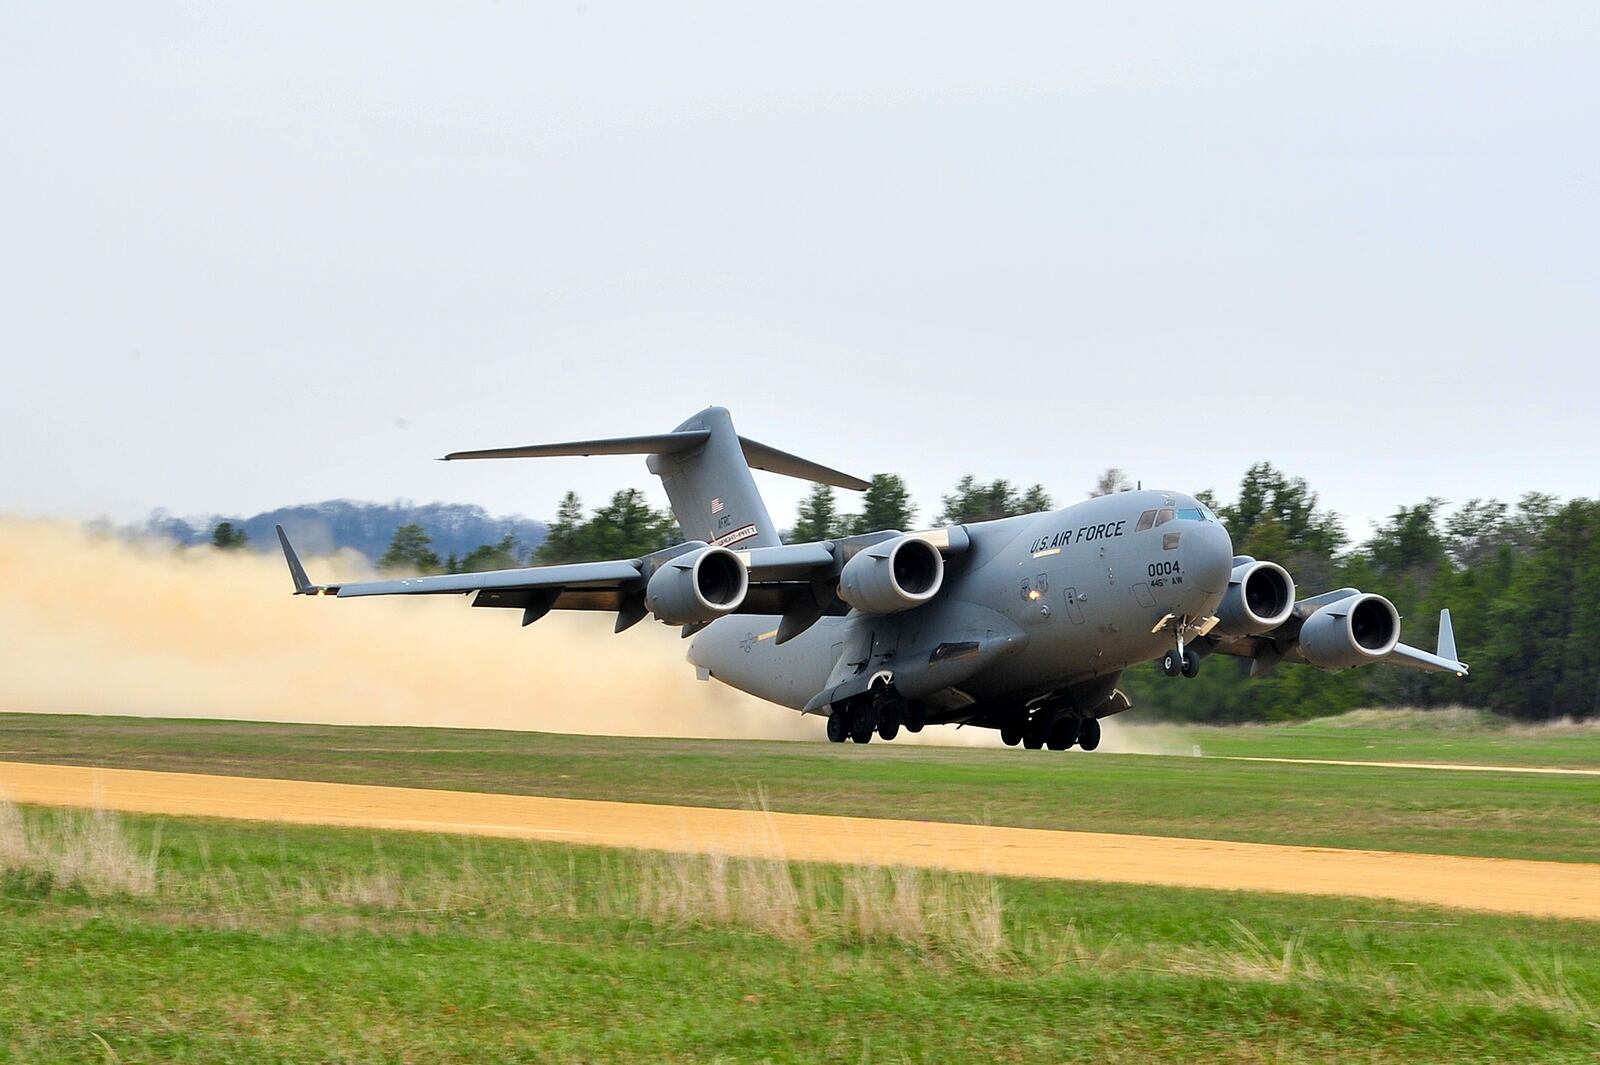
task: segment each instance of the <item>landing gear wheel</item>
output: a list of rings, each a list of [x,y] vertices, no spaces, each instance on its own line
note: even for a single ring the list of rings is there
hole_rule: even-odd
[[[906,703],[897,696],[887,695],[875,701],[878,719],[878,734],[886,741],[893,740],[898,734],[906,712]]]
[[[1093,718],[1085,718],[1081,723],[1078,738],[1078,744],[1084,751],[1093,751],[1099,746],[1101,735],[1101,727],[1098,720]]]
[[[876,706],[868,699],[852,700],[851,725],[851,738],[855,743],[862,744],[870,742],[879,723],[879,718]]]
[[[847,712],[842,706],[833,710],[826,722],[826,732],[828,740],[833,743],[843,743],[849,735],[850,729]]]
[[[1079,733],[1079,722],[1077,717],[1069,714],[1064,716],[1057,720],[1052,729],[1047,743],[1051,750],[1060,751],[1067,750],[1078,741]]]
[[[916,734],[921,732],[926,724],[926,709],[922,705],[914,703],[908,705],[905,711],[903,723],[905,728],[909,733]]]
[[[1191,651],[1186,650],[1183,654],[1180,668],[1182,675],[1186,678],[1194,678],[1198,674],[1202,660]]]
[[[1014,747],[1021,743],[1023,738],[1023,734],[1020,728],[1009,726],[1002,726],[1000,733],[1002,741],[1006,746]]]
[[[1031,726],[1023,737],[1022,743],[1025,749],[1032,750],[1040,750],[1044,745],[1044,737],[1040,730]]]
[[[1179,675],[1183,667],[1183,662],[1175,648],[1164,655],[1161,662],[1161,669],[1167,677],[1175,677]]]

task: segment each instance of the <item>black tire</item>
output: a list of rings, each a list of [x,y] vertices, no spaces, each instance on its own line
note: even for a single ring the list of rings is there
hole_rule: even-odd
[[[879,723],[877,710],[870,701],[864,699],[852,700],[851,713],[851,737],[858,745],[870,742]]]
[[[1176,650],[1166,652],[1161,661],[1161,669],[1167,677],[1176,677],[1181,673],[1182,663]]]
[[[1002,726],[1000,730],[1001,739],[1006,746],[1015,747],[1023,740],[1023,732],[1018,728],[1007,726]]]
[[[1048,744],[1051,750],[1061,751],[1069,749],[1078,741],[1079,729],[1079,719],[1074,715],[1068,714],[1058,719],[1052,729]]]
[[[1099,746],[1101,735],[1101,727],[1098,720],[1093,718],[1085,718],[1080,725],[1078,744],[1084,751],[1093,751]]]
[[[1025,749],[1030,750],[1040,750],[1044,745],[1044,739],[1037,733],[1031,731],[1023,737],[1022,743]]]
[[[914,734],[920,733],[926,725],[926,708],[918,704],[913,703],[908,705],[905,711],[903,725],[908,732]]]
[[[1182,656],[1181,673],[1186,678],[1194,678],[1200,670],[1201,660],[1198,655],[1186,650]]]
[[[828,740],[834,743],[842,743],[848,738],[850,730],[847,712],[842,706],[834,709],[827,720],[827,727],[826,731]]]

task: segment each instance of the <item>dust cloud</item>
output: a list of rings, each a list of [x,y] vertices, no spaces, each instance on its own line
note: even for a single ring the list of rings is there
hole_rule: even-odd
[[[516,610],[472,609],[465,597],[437,596],[341,601],[294,596],[281,556],[103,537],[71,523],[0,516],[0,711],[47,712],[531,730],[598,735],[823,740],[823,720],[757,700],[718,683],[698,682],[676,630],[647,621],[615,636],[612,614],[554,613],[525,630]],[[894,744],[1000,746],[994,730],[931,727],[916,737],[903,732]],[[305,561],[313,580],[350,580],[372,576],[367,560],[354,553]],[[1158,753],[1138,729],[1107,722],[1102,750]]]
[[[344,601],[294,596],[281,556],[99,538],[72,524],[3,517],[0,521],[0,710],[516,729],[595,734],[744,738],[821,738],[822,722],[697,679],[675,630],[649,622],[613,636],[610,614],[554,614],[525,630],[515,610],[473,609],[462,596]],[[359,555],[306,561],[314,580],[368,576]]]

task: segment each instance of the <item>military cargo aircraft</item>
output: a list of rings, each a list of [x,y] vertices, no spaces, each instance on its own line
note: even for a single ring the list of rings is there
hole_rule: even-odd
[[[687,655],[701,675],[803,713],[824,716],[830,741],[864,743],[937,724],[995,728],[1008,746],[1096,749],[1103,719],[1130,707],[1118,679],[1131,666],[1155,660],[1169,677],[1194,677],[1213,653],[1248,658],[1252,676],[1288,660],[1328,671],[1381,663],[1466,675],[1468,666],[1458,661],[1448,611],[1442,612],[1435,653],[1400,643],[1400,614],[1387,598],[1350,587],[1298,599],[1292,576],[1276,562],[1234,554],[1228,531],[1204,503],[1179,491],[1141,490],[1101,496],[1059,510],[921,531],[886,530],[815,543],[783,544],[756,488],[752,468],[862,491],[869,482],[737,435],[727,409],[712,406],[664,434],[452,453],[446,460],[640,454],[663,483],[685,542],[640,558],[330,585],[311,583],[281,526],[277,529],[297,594],[338,596],[471,594],[473,606],[519,610],[525,626],[554,610],[614,611],[618,633],[651,616],[693,638]]]

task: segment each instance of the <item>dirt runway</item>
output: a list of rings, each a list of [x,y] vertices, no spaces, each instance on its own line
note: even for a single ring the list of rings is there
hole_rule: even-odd
[[[1482,764],[1297,758],[1261,756],[1236,756],[1213,756],[1222,760],[1304,765],[1466,772],[1574,776],[1600,776],[1600,768],[1517,766]]]
[[[1012,876],[1377,898],[1486,911],[1600,920],[1600,865],[1347,850],[1206,840],[777,813],[301,781],[0,762],[0,798],[20,803],[97,808],[141,813],[493,836],[640,849],[703,852],[821,862],[902,865]]]

